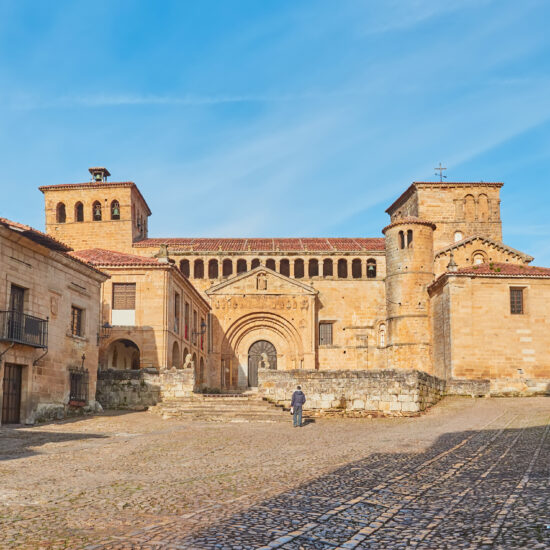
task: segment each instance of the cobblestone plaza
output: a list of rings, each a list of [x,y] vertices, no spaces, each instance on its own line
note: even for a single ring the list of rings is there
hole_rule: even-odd
[[[105,415],[26,428],[0,428],[0,548],[202,549],[219,548],[244,549],[260,548],[301,549],[334,548],[547,548],[550,544],[550,435],[550,399],[542,398],[481,399],[449,398],[425,414],[416,418],[317,419],[298,430],[292,429],[290,416],[281,414],[281,421],[230,423],[164,420],[147,412]]]

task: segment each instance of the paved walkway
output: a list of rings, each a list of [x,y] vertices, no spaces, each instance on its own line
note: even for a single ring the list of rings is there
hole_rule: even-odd
[[[550,412],[550,399],[448,399],[421,417],[396,419],[318,420],[298,430],[287,424],[225,424],[163,420],[148,413],[117,414],[22,429],[0,428],[0,548],[202,549],[217,548],[343,549],[386,548],[546,548],[550,547]]]

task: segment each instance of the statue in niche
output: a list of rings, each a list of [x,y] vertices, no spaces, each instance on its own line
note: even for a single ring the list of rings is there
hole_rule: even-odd
[[[259,368],[268,369],[270,368],[270,363],[268,358],[267,353],[263,352],[262,354],[261,352],[261,359],[259,363]]]
[[[185,362],[184,363],[183,368],[193,368],[194,366],[192,359],[192,355],[191,354],[187,354],[185,358]]]
[[[267,290],[267,278],[265,273],[259,273],[257,277],[257,290]]]

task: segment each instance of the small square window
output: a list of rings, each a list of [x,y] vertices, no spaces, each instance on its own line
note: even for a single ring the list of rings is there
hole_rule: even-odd
[[[79,336],[83,336],[83,316],[84,310],[75,306],[72,306],[71,311],[71,331],[72,335]]]
[[[523,288],[510,288],[510,310],[511,314],[524,314],[524,305]]]
[[[332,345],[333,339],[333,322],[319,322],[319,346],[325,346]]]

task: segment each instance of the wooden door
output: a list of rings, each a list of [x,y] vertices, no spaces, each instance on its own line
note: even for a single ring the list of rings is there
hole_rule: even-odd
[[[3,387],[2,418],[2,424],[16,424],[20,423],[21,394],[22,376],[22,369],[19,365],[5,364],[4,370]]]

